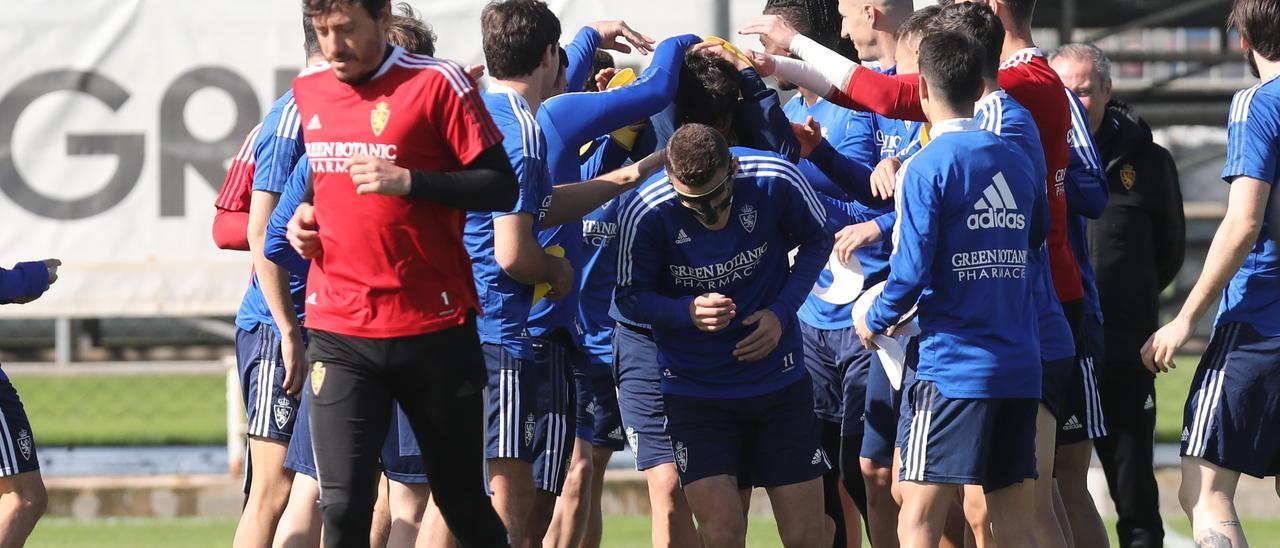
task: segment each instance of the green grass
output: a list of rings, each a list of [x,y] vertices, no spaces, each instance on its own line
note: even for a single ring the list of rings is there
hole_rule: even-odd
[[[67,376],[23,375],[11,377],[31,421],[38,443],[47,446],[84,445],[218,445],[226,442],[225,377],[218,375],[157,374],[153,375],[83,375]]]
[[[81,521],[68,518],[48,518],[42,520],[29,540],[28,546],[35,548],[51,548],[92,546],[104,548],[125,547],[219,547],[228,545],[233,535],[236,518],[119,519],[100,519]],[[606,516],[603,546],[610,548],[637,548],[649,546],[649,518],[645,516]],[[1280,548],[1280,519],[1244,519],[1243,524],[1251,545],[1257,548]],[[766,518],[753,518],[749,523],[747,547],[760,548],[780,546],[774,522]],[[1166,516],[1168,526],[1182,536],[1190,538],[1190,528],[1184,516]],[[1113,519],[1107,519],[1107,526],[1112,545],[1116,545]],[[863,546],[869,546],[864,539]]]

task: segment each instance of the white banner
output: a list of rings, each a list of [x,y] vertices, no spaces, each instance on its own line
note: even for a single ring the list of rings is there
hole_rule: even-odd
[[[0,306],[0,317],[218,315],[235,313],[249,276],[248,254],[215,249],[210,235],[216,192],[224,177],[228,159],[303,63],[300,0],[8,0],[0,24],[0,183],[0,267],[22,260],[60,258],[64,262],[58,283],[39,301],[23,306]],[[550,1],[563,21],[565,42],[587,21],[624,17],[637,29],[659,39],[679,33],[713,34],[716,2],[672,0],[625,2],[600,0]],[[439,36],[438,55],[467,63],[482,63],[479,22],[482,0],[433,0],[412,2]],[[738,26],[760,10],[764,0],[732,2],[731,22]],[[643,64],[636,56],[621,56],[621,64]],[[738,41],[757,48],[754,39]]]

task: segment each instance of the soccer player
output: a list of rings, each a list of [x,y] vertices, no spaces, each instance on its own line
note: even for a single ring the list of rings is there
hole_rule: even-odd
[[[390,423],[393,399],[399,400],[419,441],[429,449],[422,456],[443,516],[463,545],[504,546],[510,542],[478,479],[482,475],[483,434],[471,426],[481,421],[484,363],[474,328],[475,287],[461,235],[465,209],[508,209],[515,201],[517,186],[498,133],[471,81],[456,64],[410,53],[385,42],[393,15],[387,0],[308,0],[303,9],[315,25],[327,63],[306,69],[295,81],[294,88],[314,178],[312,203],[300,205],[289,225],[290,241],[304,258],[314,258],[308,282],[309,357],[312,362],[310,424],[320,480],[326,545],[343,546],[367,543],[376,485],[376,461]],[[364,195],[386,187],[421,199]]]
[[[681,483],[699,525],[699,535],[705,547],[744,546],[746,529],[745,514],[737,489],[742,475],[768,490],[783,542],[789,546],[826,547],[831,543],[834,526],[822,512],[820,476],[831,468],[820,442],[795,313],[825,262],[831,246],[823,204],[792,164],[774,155],[742,148],[729,149],[722,135],[706,125],[688,124],[677,130],[669,140],[665,174],[642,186],[622,214],[616,304],[623,315],[651,325],[658,352],[667,422]],[[787,251],[799,245],[794,267],[788,267]]]
[[[4,425],[4,439],[0,453],[0,539],[5,545],[22,546],[44,512],[48,503],[48,495],[40,473],[35,441],[29,420],[15,388],[6,374],[0,369],[0,424]],[[0,269],[0,304],[26,304],[39,298],[58,280],[59,259],[47,259],[42,261],[19,262],[11,269]]]
[[[235,534],[235,546],[270,546],[278,522],[288,502],[293,476],[283,465],[295,423],[299,394],[306,368],[304,337],[300,318],[304,305],[305,280],[266,258],[264,251],[266,225],[303,150],[301,123],[291,89],[275,101],[261,124],[251,147],[240,161],[233,161],[233,170],[243,174],[252,169],[246,235],[254,272],[236,318],[237,331],[236,344],[242,395],[246,406],[248,443],[247,500]],[[304,18],[304,42],[307,65],[323,60],[310,20]],[[230,182],[237,174],[227,174]]]
[[[253,147],[257,140],[257,136],[261,128],[261,123],[250,131],[233,157],[218,196],[215,201],[215,215],[212,227],[212,237],[216,246],[220,249],[242,251],[250,251],[247,237],[250,199],[254,174]]]
[[[1263,81],[1234,95],[1228,125],[1228,154],[1222,177],[1230,184],[1227,211],[1209,249],[1202,272],[1177,316],[1151,336],[1142,349],[1143,362],[1153,373],[1173,368],[1175,353],[1188,341],[1194,326],[1220,292],[1222,297],[1212,338],[1197,369],[1185,407],[1182,446],[1182,481],[1179,498],[1193,528],[1195,542],[1201,546],[1247,546],[1233,500],[1240,473],[1260,477],[1280,475],[1280,401],[1275,396],[1280,390],[1280,249],[1271,228],[1276,221],[1268,211],[1268,200],[1280,178],[1280,81],[1280,3],[1275,0],[1236,0],[1229,19],[1230,26],[1238,32],[1251,69]]]
[[[1035,478],[1035,431],[1040,372],[1035,341],[1021,332],[1035,315],[1028,279],[1028,254],[1043,236],[1043,201],[1037,198],[1038,172],[1022,148],[981,128],[973,118],[975,101],[983,93],[984,49],[964,34],[944,32],[925,36],[920,45],[920,102],[932,126],[930,143],[904,165],[896,195],[898,214],[890,276],[882,294],[856,326],[862,343],[874,349],[873,334],[885,333],[918,303],[921,327],[920,362],[903,425],[902,511],[899,520],[899,538],[903,546],[937,545],[956,484],[983,485],[988,509],[1002,545],[1035,546],[1035,533],[1021,514],[1034,502],[1028,479]],[[1001,218],[1001,222],[983,222],[984,216]]]

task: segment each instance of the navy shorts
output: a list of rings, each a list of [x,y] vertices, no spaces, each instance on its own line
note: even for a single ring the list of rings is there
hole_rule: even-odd
[[[832,330],[818,329],[802,322],[800,326],[806,367],[812,380],[815,413],[820,420],[841,424],[842,437],[862,437],[868,375],[872,353],[863,347],[853,327]]]
[[[1260,478],[1280,474],[1280,337],[1266,337],[1247,324],[1231,322],[1217,326],[1196,371],[1184,409],[1181,455],[1202,458],[1221,467]]]
[[[908,392],[915,378],[915,370],[918,359],[918,338],[912,338],[906,349],[906,365],[900,390],[893,389],[878,356],[873,351],[869,360],[869,370],[867,378],[864,414],[864,425],[860,456],[885,466],[892,466],[894,449],[899,446],[898,440],[899,424],[903,415],[904,400],[903,395]]]
[[[624,448],[626,439],[624,434],[618,400],[618,395],[610,367],[592,363],[590,369],[592,391],[590,407],[594,421],[593,436],[590,443],[594,447],[607,448],[613,451],[620,451]]]
[[[3,438],[0,442],[0,477],[9,477],[19,474],[39,470],[36,446],[28,418],[16,390],[5,372],[0,371],[0,426],[3,426]]]
[[[536,444],[534,451],[533,469],[535,485],[538,489],[557,495],[561,493],[566,479],[575,441],[572,427],[576,409],[576,394],[574,388],[574,363],[581,355],[567,334],[557,331],[547,338],[533,338],[533,348],[536,362],[545,364],[547,375],[539,388],[537,408],[539,412],[534,429]]]
[[[719,399],[668,394],[664,396],[675,461],[682,485],[686,486],[701,479],[722,475],[751,478],[749,485],[766,488],[800,483],[818,478],[831,469],[831,464],[821,445],[820,425],[813,411],[812,384],[807,378],[775,391],[755,397]]]
[[[1060,417],[1065,387],[1077,362],[1073,356],[1056,360],[1046,361],[1042,360],[1042,378],[1040,403],[1044,404],[1055,417]]]
[[[945,484],[983,485],[985,491],[990,492],[1036,477],[1036,419],[1039,402],[1035,399],[952,399],[944,397],[934,382],[917,378],[907,396],[905,431],[900,433],[903,440],[900,480]]]
[[[391,480],[406,484],[424,484],[428,483],[421,451],[414,434],[402,409],[396,404],[396,411],[392,416],[392,420],[382,452],[381,461],[386,476]],[[284,468],[306,475],[314,479],[318,479],[309,426],[310,381],[308,377],[297,415],[298,426],[290,440],[284,464]]]
[[[242,397],[246,408],[248,436],[288,442],[294,430],[298,400],[287,394],[283,385],[285,370],[280,354],[281,350],[279,335],[271,326],[259,323],[251,332],[238,328],[236,338],[237,363]]]
[[[614,332],[614,374],[617,387],[617,400],[627,440],[635,457],[636,469],[642,471],[661,465],[674,462],[671,440],[667,432],[665,405],[661,394],[657,346],[651,334],[623,324],[618,324]]]
[[[595,419],[594,415],[595,411],[593,380],[588,371],[586,363],[579,360],[574,360],[574,366],[572,370],[575,394],[575,438],[591,441],[594,437]]]
[[[1104,357],[1103,328],[1096,316],[1087,315],[1082,322],[1082,340],[1078,352],[1079,356],[1066,376],[1059,392],[1060,397],[1056,416],[1059,427],[1057,437],[1057,445],[1068,445],[1104,437],[1107,431],[1098,385],[1097,371],[1101,370]]]

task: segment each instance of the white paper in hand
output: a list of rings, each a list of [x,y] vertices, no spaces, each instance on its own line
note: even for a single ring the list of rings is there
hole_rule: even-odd
[[[894,338],[883,335],[874,336],[873,341],[879,348],[877,355],[894,390],[900,390],[905,370],[905,343],[913,336],[919,333],[919,327],[914,321],[898,328]],[[852,314],[855,322],[859,319],[864,317],[885,287],[885,282],[881,282],[867,290],[854,304]]]
[[[856,257],[851,257],[850,264],[841,263],[834,252],[830,257],[826,269],[831,272],[833,278],[830,284],[825,287],[815,284],[811,294],[826,302],[838,305],[844,305],[854,302],[863,288],[864,278],[863,272],[860,264]]]

